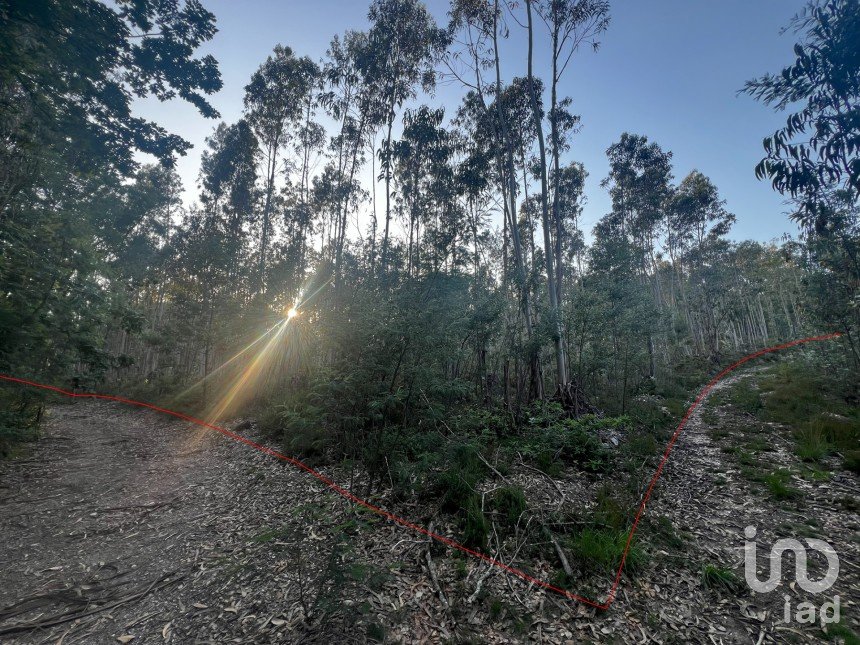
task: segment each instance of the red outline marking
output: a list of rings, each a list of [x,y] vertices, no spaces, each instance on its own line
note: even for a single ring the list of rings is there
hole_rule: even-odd
[[[0,374],[2,380],[52,391],[69,397],[103,399],[146,408],[172,416],[211,429],[260,452],[287,462],[308,473],[334,491],[347,499],[372,511],[399,525],[413,530],[484,561],[526,581],[564,596],[602,610],[608,610],[615,599],[628,552],[639,522],[656,483],[660,477],[674,445],[692,414],[716,384],[730,372],[747,362],[763,355],[810,342],[835,339],[841,336],[841,331],[828,334],[804,338],[760,350],[746,356],[721,371],[705,385],[693,403],[687,410],[670,440],[654,475],[643,497],[628,536],[618,570],[606,601],[602,603],[580,596],[532,576],[527,573],[467,547],[449,538],[432,532],[425,528],[397,516],[354,495],[320,473],[298,460],[255,442],[229,430],[185,414],[146,403],[112,395],[69,392],[60,388],[7,375]]]

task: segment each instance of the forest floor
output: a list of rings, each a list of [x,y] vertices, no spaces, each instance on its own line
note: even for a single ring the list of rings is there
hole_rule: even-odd
[[[23,455],[0,466],[0,643],[73,643],[460,642],[775,643],[824,641],[857,626],[860,582],[858,476],[837,468],[825,475],[802,464],[792,452],[785,429],[756,421],[719,399],[694,415],[680,438],[639,529],[646,559],[633,577],[622,577],[617,599],[608,611],[600,611],[527,584],[472,558],[467,558],[346,502],[306,474],[217,434],[153,413],[104,402],[80,401],[51,408],[42,439]],[[764,596],[749,591],[743,577],[744,527],[757,526],[760,564],[773,541],[782,537],[819,537],[828,541],[840,556],[839,580],[825,593],[811,596],[792,583],[794,566],[784,566],[784,583]],[[793,613],[802,599],[820,603],[840,595],[842,626],[837,628],[783,621],[786,593]],[[507,477],[518,481],[532,496],[564,490],[568,505],[579,485],[574,477],[549,483],[539,474],[511,464]],[[416,522],[437,521],[434,530],[456,537],[456,530],[429,509],[379,496],[371,499]],[[571,589],[602,601],[612,582],[609,574]],[[510,561],[547,578],[559,563]],[[320,470],[338,483],[348,484],[349,473],[335,467]],[[755,372],[722,383],[754,387]],[[821,561],[811,556],[811,579],[821,578]],[[756,471],[778,474],[783,490]]]

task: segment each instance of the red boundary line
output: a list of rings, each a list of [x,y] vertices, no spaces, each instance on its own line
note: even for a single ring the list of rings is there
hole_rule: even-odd
[[[360,498],[338,485],[322,474],[294,458],[255,442],[227,429],[188,415],[151,404],[112,395],[70,392],[57,387],[2,374],[0,379],[50,391],[74,398],[91,398],[108,400],[150,409],[208,428],[263,453],[289,463],[313,476],[332,490],[347,499],[376,513],[397,524],[425,535],[442,543],[484,561],[526,581],[564,596],[602,610],[607,610],[614,601],[630,545],[653,489],[661,474],[676,441],[692,414],[718,382],[736,368],[760,356],[810,342],[835,339],[841,336],[841,331],[828,334],[804,338],[756,351],[742,358],[721,371],[704,386],[693,403],[687,410],[670,440],[654,475],[643,497],[627,538],[621,561],[606,601],[602,603],[583,597],[534,577],[523,571],[495,559],[393,514]]]

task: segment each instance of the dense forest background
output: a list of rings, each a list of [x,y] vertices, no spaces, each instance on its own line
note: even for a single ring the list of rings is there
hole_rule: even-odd
[[[570,157],[580,120],[558,88],[573,58],[586,65],[611,19],[605,0],[454,1],[448,25],[437,25],[419,0],[373,0],[367,29],[333,37],[326,59],[316,62],[280,44],[247,82],[243,119],[214,126],[201,162],[198,203],[187,207],[172,162],[189,144],[131,112],[134,97],[181,98],[215,121],[219,115],[206,98],[222,85],[216,60],[194,52],[215,34],[215,17],[198,2],[2,0],[0,12],[0,372],[66,387],[131,393],[223,420],[251,411],[297,455],[322,458],[359,458],[374,478],[396,485],[398,462],[409,464],[453,438],[515,434],[541,410],[553,419],[632,414],[651,396],[683,398],[734,356],[808,334],[841,331],[842,340],[817,360],[850,400],[860,362],[860,267],[858,253],[860,18],[855,0],[817,1],[794,20],[798,43],[785,70],[748,82],[743,90],[787,114],[786,126],[766,139],[758,174],[792,202],[800,237],[775,244],[730,241],[733,217],[710,178],[695,170],[673,168],[672,153],[642,134],[623,133],[606,152],[611,172],[602,180],[613,207],[586,237],[579,224],[587,169]],[[3,388],[0,439],[4,450],[36,431],[45,401],[30,390]],[[498,44],[515,28],[528,31],[527,75],[506,83]],[[466,97],[454,112],[435,106],[429,93],[442,76],[462,84]],[[551,61],[533,62],[534,40],[551,43]],[[368,168],[384,188],[361,185]],[[158,163],[137,164],[134,151],[149,153]],[[411,465],[398,475],[408,484]]]

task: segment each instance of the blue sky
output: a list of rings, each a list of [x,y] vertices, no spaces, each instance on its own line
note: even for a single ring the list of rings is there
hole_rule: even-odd
[[[780,35],[780,30],[803,5],[803,0],[611,0],[612,21],[597,53],[585,49],[576,56],[561,85],[561,93],[573,97],[573,111],[581,115],[583,128],[573,141],[569,158],[583,162],[589,174],[582,225],[586,233],[609,208],[609,198],[599,184],[607,173],[605,150],[625,131],[646,135],[674,154],[674,172],[677,182],[694,167],[711,177],[738,220],[731,236],[736,239],[770,240],[797,231],[786,215],[788,207],[766,182],[757,181],[752,170],[762,155],[761,140],[783,123],[785,117],[743,95],[736,94],[746,80],[769,71],[777,71],[791,60],[794,34]],[[297,54],[322,59],[333,34],[366,27],[366,0],[204,0],[205,6],[217,16],[219,32],[204,49],[219,60],[225,87],[211,100],[228,123],[241,117],[243,89],[253,72],[278,43],[290,46]],[[178,164],[188,202],[195,200],[200,154],[215,122],[201,118],[193,108],[178,101],[162,104],[148,100],[139,102],[137,111],[190,141],[195,146]],[[501,50],[505,76],[525,75],[526,51],[523,30],[511,22],[511,37]],[[418,97],[430,105],[445,105],[452,116],[464,91],[454,83],[441,85],[433,96]],[[449,2],[429,0],[428,7],[441,23],[445,21]],[[547,76],[546,50],[538,44],[535,74]]]

